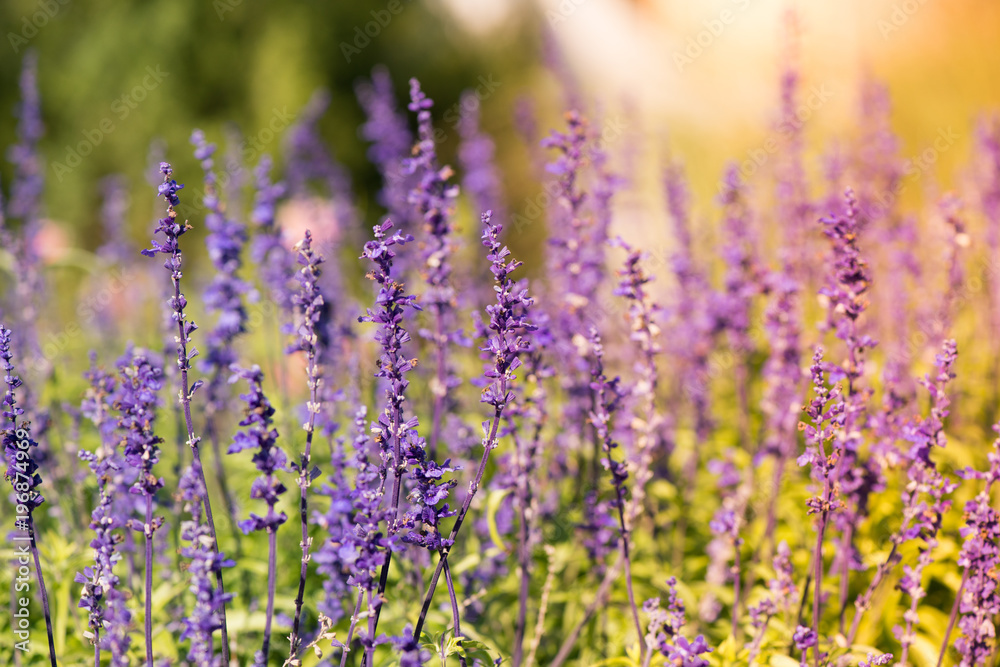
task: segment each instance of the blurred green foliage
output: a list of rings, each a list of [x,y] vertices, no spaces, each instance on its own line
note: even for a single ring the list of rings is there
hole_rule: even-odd
[[[356,133],[364,117],[354,95],[354,84],[378,63],[391,70],[401,104],[407,97],[407,79],[417,76],[441,113],[457,102],[463,89],[477,86],[477,77],[491,75],[501,82],[496,100],[484,105],[484,127],[510,134],[509,102],[533,61],[532,49],[510,47],[523,42],[531,17],[488,40],[476,39],[458,28],[444,9],[432,3],[397,0],[392,14],[387,2],[265,2],[261,0],[182,0],[178,1],[106,0],[10,0],[0,4],[0,128],[0,146],[10,146],[16,134],[13,110],[19,99],[18,80],[23,54],[29,48],[39,51],[41,97],[46,134],[41,147],[47,163],[46,214],[72,231],[72,244],[92,249],[98,244],[99,178],[114,173],[125,173],[136,203],[131,212],[135,241],[144,243],[154,200],[144,179],[149,145],[161,137],[180,181],[195,184],[201,174],[187,141],[193,128],[200,127],[225,150],[226,126],[231,123],[246,137],[256,137],[277,113],[297,114],[317,88],[328,88],[333,99],[321,127],[336,156],[352,173],[360,210],[372,221],[377,213],[373,197],[379,178],[364,156],[367,146]],[[65,164],[80,142],[95,144],[93,151],[67,172],[55,164]],[[456,141],[453,128],[449,129],[442,153],[450,160]],[[0,178],[7,188],[13,172],[10,163],[0,162]],[[262,147],[267,152],[280,153],[280,136]],[[164,73],[161,83],[151,83],[147,68]]]

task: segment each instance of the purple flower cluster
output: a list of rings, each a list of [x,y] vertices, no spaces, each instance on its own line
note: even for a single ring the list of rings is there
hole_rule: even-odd
[[[587,417],[592,407],[588,364],[580,349],[590,326],[599,324],[603,315],[600,288],[606,274],[605,263],[606,241],[605,232],[588,209],[588,196],[584,181],[593,138],[588,122],[579,112],[571,111],[564,116],[568,127],[565,132],[554,131],[541,142],[542,147],[554,150],[557,155],[545,168],[556,180],[550,190],[554,200],[550,213],[552,224],[560,232],[549,237],[547,262],[550,288],[546,295],[552,318],[550,324],[553,337],[553,359],[564,371],[561,375],[561,385],[568,398],[564,410],[569,428],[559,434],[560,450],[569,451],[580,449],[587,438],[586,429]]]
[[[5,464],[5,477],[12,485],[19,505],[26,509],[26,527],[31,525],[33,511],[46,501],[39,491],[42,480],[32,449],[37,448],[38,444],[27,429],[31,424],[22,420],[19,425],[18,418],[24,414],[24,409],[18,406],[15,391],[23,384],[20,378],[14,374],[13,355],[11,348],[13,334],[11,330],[0,324],[0,359],[3,365],[5,388],[3,403],[3,415],[4,420],[3,441]]]
[[[413,138],[404,115],[397,110],[392,81],[389,71],[381,67],[373,70],[371,82],[362,82],[357,88],[357,96],[367,118],[360,130],[361,136],[371,144],[368,150],[368,157],[382,176],[383,186],[379,194],[379,203],[387,210],[389,218],[402,230],[413,230],[416,218],[409,203],[410,194],[423,174],[411,173],[407,167],[407,158],[413,145]]]
[[[267,513],[264,517],[251,513],[249,519],[240,522],[239,527],[247,534],[253,531],[274,531],[287,520],[286,514],[275,509],[280,497],[287,489],[275,474],[286,469],[286,456],[277,444],[278,432],[273,426],[274,409],[263,391],[263,371],[256,365],[248,369],[234,367],[230,383],[242,379],[248,383],[249,391],[239,396],[245,403],[245,417],[239,422],[244,429],[237,431],[226,453],[233,454],[248,450],[254,450],[253,463],[262,476],[255,479],[251,487],[251,498],[262,500],[268,505]]]
[[[453,172],[449,166],[439,167],[430,109],[434,103],[423,92],[418,81],[414,78],[410,83],[411,101],[408,108],[417,114],[418,128],[418,140],[413,149],[413,156],[404,163],[407,171],[420,179],[407,200],[415,207],[423,223],[423,234],[421,244],[423,264],[421,271],[426,287],[423,300],[434,319],[434,330],[420,330],[421,337],[432,341],[435,352],[435,375],[431,380],[431,390],[434,398],[431,431],[427,447],[431,459],[435,457],[447,414],[456,412],[452,392],[460,384],[460,380],[450,367],[447,351],[452,344],[465,345],[465,335],[455,329],[456,290],[453,284],[451,259],[455,250],[452,234],[452,219],[455,200],[458,194],[458,187],[448,182]]]
[[[138,474],[132,488],[132,492],[151,500],[163,485],[163,479],[154,475],[154,469],[159,460],[159,444],[164,441],[154,433],[156,410],[159,403],[158,393],[162,386],[162,371],[142,352],[132,351],[119,360],[118,365],[121,387],[115,403],[119,412],[118,426],[123,432],[123,455],[126,463],[137,470]],[[158,522],[141,529],[149,538],[158,526]]]
[[[707,667],[710,662],[701,656],[712,651],[703,635],[698,635],[692,642],[680,633],[686,623],[685,605],[678,595],[676,590],[677,580],[672,576],[667,582],[669,596],[666,609],[661,607],[659,598],[648,599],[643,605],[644,612],[649,616],[649,620],[645,643],[650,650],[656,649],[671,663],[679,667]]]
[[[985,663],[995,650],[991,645],[997,641],[994,620],[1000,612],[1000,584],[997,576],[1000,571],[1000,514],[991,501],[991,489],[1000,479],[1000,439],[997,439],[989,456],[990,468],[985,472],[967,469],[960,472],[965,479],[983,479],[986,483],[982,491],[964,505],[965,523],[960,532],[964,540],[957,564],[964,568],[963,584],[956,601],[961,617],[958,622],[962,635],[954,643],[961,656],[960,667],[970,667]],[[993,427],[1000,433],[1000,425]]]
[[[86,461],[97,480],[98,500],[91,514],[90,528],[95,532],[90,545],[94,550],[95,563],[76,575],[75,581],[84,585],[79,607],[88,610],[88,627],[92,630],[95,647],[95,660],[99,661],[102,645],[110,649],[112,667],[124,667],[128,665],[127,653],[130,645],[129,626],[132,613],[128,610],[126,593],[119,587],[120,581],[113,568],[122,558],[119,547],[124,538],[120,530],[127,527],[132,517],[121,511],[122,507],[116,496],[121,490],[119,482],[124,464],[115,439],[116,420],[112,417],[117,394],[117,382],[115,376],[98,369],[92,356],[92,368],[84,374],[90,383],[81,411],[93,421],[101,437],[100,447],[94,452],[80,451],[79,458]]]
[[[492,210],[498,219],[506,219],[501,182],[502,178],[494,162],[495,154],[495,145],[492,139],[480,130],[480,103],[474,92],[466,91],[459,102],[464,112],[460,118],[458,128],[462,140],[459,150],[459,159],[463,172],[463,188],[473,202],[474,210]]]
[[[306,442],[298,462],[293,466],[297,473],[297,483],[300,489],[299,513],[300,517],[302,557],[294,623],[291,638],[291,656],[298,656],[301,642],[300,626],[308,568],[310,546],[312,541],[308,534],[308,491],[312,481],[320,472],[312,468],[312,448],[317,418],[322,412],[321,396],[323,380],[320,364],[320,356],[325,348],[320,326],[327,311],[327,305],[319,286],[323,257],[313,250],[311,233],[307,230],[302,240],[294,248],[300,268],[296,275],[299,286],[291,300],[295,310],[295,320],[291,331],[296,340],[286,348],[288,353],[302,352],[306,358],[306,373],[309,396],[306,406],[308,417],[302,428],[306,431]]]
[[[385,405],[371,429],[380,454],[379,477],[379,496],[383,495],[390,473],[393,478],[389,509],[386,519],[389,540],[400,530],[399,514],[402,483],[411,450],[421,449],[424,445],[416,430],[417,418],[404,419],[404,407],[409,380],[405,376],[415,368],[416,360],[403,356],[403,346],[411,340],[403,321],[407,309],[419,309],[414,296],[407,294],[404,285],[393,278],[394,248],[412,241],[414,237],[397,232],[391,236],[387,234],[393,225],[389,219],[373,228],[374,239],[365,243],[362,256],[374,265],[366,276],[378,285],[376,308],[370,308],[358,320],[379,325],[375,337],[381,349],[376,377],[383,379]],[[385,590],[392,551],[387,550],[381,566],[377,596],[374,603],[369,596],[370,613],[366,646],[366,663],[371,665],[382,596]],[[426,477],[425,482],[435,484],[434,478]]]
[[[235,564],[216,549],[213,531],[203,521],[203,503],[206,493],[202,480],[203,476],[197,469],[201,464],[195,459],[178,482],[180,497],[191,519],[182,523],[180,537],[189,544],[180,553],[189,560],[187,569],[190,583],[189,589],[194,597],[194,606],[183,620],[185,628],[180,637],[180,641],[191,640],[187,656],[188,660],[200,667],[223,667],[222,655],[216,655],[213,646],[213,634],[222,629],[226,603],[233,597],[225,593],[217,586],[216,580],[223,568],[231,567]]]
[[[204,291],[203,298],[207,311],[219,313],[216,325],[206,337],[207,354],[199,369],[211,376],[206,389],[209,413],[225,409],[224,374],[237,359],[233,345],[237,337],[246,332],[247,315],[243,301],[251,286],[237,276],[242,263],[241,257],[246,240],[244,227],[226,216],[221,201],[213,159],[216,146],[207,142],[202,130],[194,130],[190,141],[195,147],[195,158],[200,161],[204,174],[204,189],[203,201],[206,211],[205,222],[208,233],[206,241],[209,257],[217,272]]]
[[[268,289],[274,302],[284,311],[291,310],[291,297],[290,282],[294,271],[291,253],[284,245],[280,228],[276,223],[276,209],[278,200],[284,195],[285,189],[283,183],[272,183],[270,175],[272,164],[270,156],[264,154],[255,170],[255,191],[250,220],[258,229],[251,246],[251,258],[258,264],[262,282]]]

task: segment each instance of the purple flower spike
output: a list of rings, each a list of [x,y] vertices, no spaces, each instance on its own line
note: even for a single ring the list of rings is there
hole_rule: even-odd
[[[593,401],[595,407],[591,414],[590,419],[600,443],[604,456],[603,465],[610,473],[615,495],[612,505],[616,510],[628,596],[639,639],[644,635],[635,599],[631,568],[631,559],[629,541],[631,524],[634,517],[633,506],[627,506],[626,499],[627,495],[626,484],[628,477],[627,464],[613,459],[613,452],[618,446],[611,434],[613,416],[617,413],[625,396],[619,385],[619,378],[608,381],[604,369],[604,354],[602,342],[595,328],[591,328],[589,337],[593,359],[591,368]],[[642,646],[642,653],[645,657],[646,646]]]
[[[227,452],[231,454],[254,449],[253,461],[261,476],[254,481],[251,488],[251,498],[264,500],[268,507],[267,515],[263,517],[251,513],[250,518],[238,524],[245,534],[255,531],[274,531],[287,520],[286,514],[276,512],[275,507],[286,488],[276,476],[276,471],[286,470],[286,456],[277,444],[278,432],[273,427],[273,416],[275,411],[262,389],[263,373],[257,365],[249,369],[234,367],[230,383],[240,379],[247,380],[249,391],[239,397],[246,403],[244,419],[240,421],[240,426],[247,427],[237,432]]]
[[[16,516],[14,523],[15,540],[30,542],[30,551],[33,557],[36,580],[41,599],[46,626],[51,667],[57,667],[53,630],[47,593],[37,546],[37,535],[33,512],[45,502],[38,490],[42,480],[38,472],[39,466],[33,449],[38,447],[29,430],[30,422],[17,420],[25,411],[17,405],[15,390],[23,385],[21,380],[14,372],[11,349],[12,332],[0,323],[0,353],[4,374],[5,389],[2,415],[4,424],[2,435],[5,463],[5,477],[12,485]],[[22,556],[18,559],[21,566],[26,564]],[[16,533],[25,533],[24,537]]]
[[[273,165],[270,156],[264,154],[255,171],[255,192],[251,220],[258,230],[251,247],[251,257],[260,267],[262,281],[269,290],[272,298],[283,311],[290,312],[292,307],[292,291],[290,285],[294,271],[293,257],[283,243],[281,230],[275,220],[277,203],[285,194],[284,183],[272,183],[270,173]]]
[[[127,607],[125,593],[118,588],[119,578],[114,572],[114,566],[122,558],[117,548],[124,538],[119,530],[128,526],[130,518],[115,497],[120,489],[115,479],[120,477],[123,464],[120,454],[116,451],[115,420],[112,415],[117,391],[116,377],[99,370],[92,354],[92,368],[84,374],[90,383],[81,411],[93,421],[101,436],[101,446],[94,452],[81,451],[78,456],[88,464],[98,481],[98,502],[91,514],[90,526],[95,536],[89,545],[94,549],[95,565],[77,574],[75,581],[84,584],[79,607],[88,610],[88,625],[93,634],[95,649],[95,659],[99,660],[102,646],[106,645],[111,649],[113,667],[125,667],[128,663],[127,653],[130,642],[128,625],[132,616]]]
[[[0,325],[0,359],[3,365],[6,387],[3,403],[3,416],[5,424],[3,435],[5,462],[5,477],[11,484],[17,496],[18,504],[25,508],[25,529],[31,521],[31,513],[46,501],[38,490],[42,481],[32,449],[38,447],[38,443],[33,440],[28,429],[29,423],[22,421],[18,425],[18,418],[24,414],[24,410],[17,405],[15,390],[22,386],[22,380],[14,374],[13,355],[11,349],[12,331]],[[18,525],[22,524],[19,518]]]
[[[708,661],[700,656],[713,651],[703,636],[699,634],[692,642],[682,635],[681,631],[686,623],[685,605],[678,595],[676,589],[676,579],[672,577],[667,581],[669,595],[667,609],[661,608],[659,598],[648,599],[643,606],[643,611],[649,615],[649,622],[645,642],[647,647],[651,649],[655,648],[671,662],[679,667],[707,667]]]
[[[205,221],[208,232],[206,243],[208,254],[217,272],[203,294],[205,306],[208,311],[218,313],[218,322],[206,338],[208,352],[199,369],[211,376],[207,388],[209,414],[225,410],[224,374],[236,360],[233,344],[238,336],[246,331],[247,316],[242,298],[250,291],[250,286],[236,276],[242,264],[241,254],[247,238],[243,226],[226,217],[221,204],[213,158],[216,146],[208,143],[202,130],[194,130],[190,141],[195,147],[195,157],[200,160],[204,173],[205,190],[203,200],[206,211]]]
[[[366,276],[378,285],[376,307],[367,309],[366,315],[359,317],[359,321],[377,324],[378,330],[375,337],[381,348],[376,377],[383,379],[385,384],[385,407],[371,427],[380,453],[379,477],[380,487],[384,490],[390,472],[392,476],[391,504],[386,515],[387,531],[390,541],[399,530],[399,511],[403,477],[413,448],[422,448],[422,440],[416,436],[417,418],[404,419],[404,406],[409,380],[405,377],[416,366],[416,359],[408,359],[403,354],[403,346],[412,339],[403,324],[407,309],[419,309],[414,296],[407,294],[404,285],[393,278],[393,266],[396,255],[394,248],[412,241],[414,237],[398,232],[388,237],[393,224],[390,219],[374,227],[374,240],[365,243],[362,257],[371,261],[373,266]],[[377,606],[369,619],[365,663],[372,664],[376,632],[381,606]],[[377,594],[379,598],[384,594],[392,552],[387,550],[382,563]],[[436,504],[441,498],[433,498]]]
[[[413,230],[417,217],[409,203],[409,195],[420,180],[420,175],[408,172],[406,162],[413,144],[413,137],[408,127],[405,115],[399,112],[396,105],[391,78],[386,68],[373,69],[371,83],[364,82],[357,87],[357,97],[366,114],[367,120],[360,130],[361,136],[371,144],[367,155],[383,177],[383,187],[379,194],[379,202],[388,212],[388,216],[403,230]]]
[[[200,667],[222,667],[224,663],[221,655],[215,655],[213,648],[213,634],[222,629],[226,603],[231,600],[232,595],[224,593],[217,585],[216,581],[223,568],[231,567],[235,564],[215,548],[215,539],[209,526],[203,523],[203,499],[207,494],[202,482],[203,476],[197,469],[201,463],[196,459],[187,469],[179,483],[180,497],[191,519],[181,524],[181,539],[189,544],[181,550],[181,555],[188,559],[189,589],[195,600],[192,610],[183,620],[185,628],[180,636],[180,641],[191,640],[187,656],[188,660]]]
[[[427,286],[424,300],[434,319],[434,331],[421,330],[419,335],[434,342],[436,356],[435,376],[431,381],[434,398],[432,420],[428,448],[430,458],[435,459],[444,424],[445,415],[457,412],[451,393],[461,382],[448,365],[448,348],[454,344],[465,344],[465,337],[461,331],[456,331],[454,323],[457,298],[452,279],[451,257],[454,253],[454,241],[452,237],[452,216],[458,188],[448,182],[452,172],[451,167],[438,167],[431,114],[429,110],[434,103],[424,95],[417,80],[411,82],[411,102],[408,109],[417,113],[419,138],[413,149],[413,157],[405,162],[406,171],[419,177],[419,182],[409,195],[409,202],[415,206],[423,222],[422,251],[423,266],[420,271]]]
[[[498,411],[503,410],[514,398],[509,388],[511,381],[515,379],[513,372],[521,365],[520,356],[530,345],[524,334],[535,330],[535,326],[528,321],[527,313],[534,301],[528,294],[527,288],[515,282],[510,275],[524,263],[511,259],[511,250],[500,242],[499,237],[503,225],[491,223],[492,212],[486,212],[482,219],[485,228],[482,237],[483,245],[489,249],[487,260],[491,262],[491,269],[496,287],[497,303],[486,307],[489,318],[489,327],[494,333],[481,350],[494,360],[485,366],[485,376],[489,384],[481,393],[481,402],[491,405]]]
[[[957,623],[963,635],[954,642],[961,657],[961,667],[985,664],[993,652],[997,634],[992,620],[1000,613],[1000,589],[996,575],[1000,570],[1000,513],[992,503],[991,494],[993,485],[1000,480],[1000,437],[993,443],[993,450],[989,455],[989,469],[984,472],[966,469],[959,472],[966,479],[985,479],[986,483],[982,491],[964,505],[965,525],[959,530],[964,540],[957,563],[965,569],[939,659],[939,663],[947,648],[949,635],[957,613],[962,614]],[[1000,423],[993,428],[1000,434]]]
[[[15,177],[11,186],[11,197],[7,207],[9,215],[24,222],[27,226],[26,232],[29,248],[41,215],[41,207],[44,184],[44,172],[38,145],[45,131],[42,122],[37,78],[38,54],[32,50],[27,53],[24,59],[20,79],[21,102],[17,109],[18,121],[17,136],[19,141],[9,149],[8,158],[15,167]]]
[[[102,181],[103,201],[101,216],[104,234],[104,242],[97,252],[101,257],[107,261],[123,264],[131,260],[133,251],[130,243],[127,238],[127,223],[128,197],[127,184],[123,176],[109,176]]]
[[[495,164],[495,145],[491,137],[480,130],[479,123],[481,105],[474,92],[468,91],[463,94],[460,104],[465,113],[460,116],[459,127],[462,141],[459,151],[459,160],[464,171],[463,188],[469,194],[475,210],[492,210],[499,220],[506,219],[501,188],[501,176]]]
[[[225,376],[238,358],[234,346],[237,338],[246,331],[247,315],[243,299],[252,290],[250,285],[238,277],[246,235],[244,227],[226,216],[222,206],[213,157],[217,146],[207,143],[204,133],[200,130],[194,130],[190,141],[195,147],[195,157],[200,160],[204,175],[204,193],[202,199],[206,212],[205,221],[208,232],[206,243],[209,257],[216,271],[211,281],[203,291],[203,299],[206,311],[218,313],[216,324],[206,337],[207,353],[198,370],[207,374],[205,431],[213,448],[216,479],[220,486],[228,514],[235,520],[236,504],[230,491],[222,461],[218,428],[219,415],[226,411],[230,398]]]

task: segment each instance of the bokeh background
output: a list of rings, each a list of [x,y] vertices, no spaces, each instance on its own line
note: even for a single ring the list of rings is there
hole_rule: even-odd
[[[672,242],[662,194],[663,164],[683,160],[691,185],[698,245],[709,248],[720,213],[714,200],[726,161],[751,164],[779,123],[781,75],[791,67],[800,72],[802,99],[816,101],[802,116],[813,202],[823,197],[822,157],[840,144],[856,151],[873,120],[860,102],[863,81],[887,83],[900,156],[917,158],[945,132],[949,142],[900,194],[902,211],[916,210],[963,181],[959,173],[970,165],[974,122],[981,113],[1000,108],[1000,4],[994,0],[690,0],[385,0],[333,2],[317,0],[0,0],[0,147],[16,142],[18,79],[26,53],[37,53],[43,122],[44,221],[36,249],[44,259],[49,290],[37,333],[43,345],[53,343],[55,372],[40,393],[53,401],[81,395],[87,349],[105,344],[101,329],[66,338],[82,298],[103,288],[94,252],[102,243],[102,178],[120,174],[129,192],[128,236],[136,252],[147,244],[161,205],[147,179],[151,155],[169,159],[189,201],[194,200],[202,175],[188,140],[193,128],[202,128],[223,154],[249,146],[251,167],[262,153],[283,154],[285,135],[268,129],[299,117],[317,90],[327,90],[331,101],[319,124],[327,145],[350,178],[351,195],[359,220],[372,225],[384,212],[375,200],[382,180],[365,155],[369,145],[357,132],[364,119],[354,86],[381,64],[391,73],[399,101],[407,98],[407,79],[417,76],[434,102],[442,162],[456,164],[459,134],[454,125],[463,92],[487,86],[480,108],[483,128],[494,138],[508,214],[533,217],[531,224],[506,239],[534,277],[544,272],[546,225],[529,212],[543,190],[536,140],[557,126],[568,104],[580,104],[599,129],[616,169],[631,185],[616,195],[613,233],[640,240],[657,260],[666,257]],[[114,321],[120,340],[156,341],[166,277],[156,265],[156,283],[142,278],[122,299]],[[988,436],[1000,392],[995,377],[978,368],[962,386],[979,399],[960,423],[971,447],[954,449],[964,466]],[[204,223],[195,210],[191,237],[185,237],[185,272],[201,285],[212,270],[203,247]],[[81,647],[79,616],[70,617],[73,567],[65,567],[55,581],[63,614],[62,641]],[[475,253],[479,214],[463,197],[455,224]],[[345,277],[359,304],[368,304],[371,293],[358,260]],[[966,314],[956,326],[959,339],[980,341],[981,317]],[[249,357],[268,358],[259,348],[280,349],[276,323],[271,322]],[[11,292],[13,263],[10,253],[0,251],[0,291]],[[50,534],[46,538],[82,564],[89,555],[85,545],[63,544]],[[345,260],[356,260],[364,229],[337,250]],[[14,173],[9,160],[0,155],[0,188],[7,193]],[[537,132],[527,141],[520,122],[526,109],[534,110]],[[300,369],[274,371],[285,397]],[[934,234],[921,237],[920,258],[935,257]],[[755,205],[767,236],[769,217],[766,198]],[[288,226],[302,220],[288,204],[280,217]],[[644,578],[661,577],[661,563],[650,561]],[[933,600],[950,600],[950,589],[937,585]],[[895,518],[896,505],[885,505],[877,516]],[[770,193],[773,183],[762,177],[756,192]],[[209,322],[198,304],[193,304],[194,320]],[[927,347],[920,362],[928,369],[934,350]],[[891,618],[877,625],[882,637],[888,637]],[[977,366],[978,350],[961,363]]]
[[[663,219],[658,183],[663,156],[674,153],[688,164],[698,213],[707,210],[726,159],[744,159],[771,132],[778,108],[780,68],[795,49],[783,15],[790,6],[799,12],[798,51],[805,91],[821,86],[829,97],[808,119],[805,135],[816,155],[834,136],[849,141],[863,123],[858,102],[859,80],[870,75],[888,83],[893,99],[892,119],[906,155],[919,153],[942,128],[952,127],[959,138],[926,175],[948,186],[956,166],[967,159],[975,113],[1000,104],[1000,6],[989,0],[855,0],[848,2],[789,2],[785,0],[399,0],[397,14],[387,13],[389,2],[265,2],[258,0],[7,0],[0,4],[0,146],[13,144],[20,63],[28,48],[38,52],[45,135],[46,215],[58,229],[51,243],[94,249],[99,243],[99,178],[124,173],[136,205],[129,212],[135,241],[147,238],[152,200],[144,178],[151,141],[161,140],[183,183],[200,177],[187,140],[192,128],[200,127],[222,145],[258,136],[279,109],[296,116],[316,89],[327,88],[333,100],[320,126],[337,159],[349,170],[359,210],[371,222],[380,212],[373,200],[379,181],[356,130],[364,119],[354,93],[355,82],[381,63],[389,68],[402,99],[410,76],[420,77],[446,132],[442,153],[452,161],[458,134],[440,117],[483,77],[500,83],[482,104],[483,126],[495,137],[511,210],[537,194],[539,185],[526,168],[526,147],[515,129],[515,108],[520,98],[533,99],[542,130],[555,125],[564,103],[558,80],[572,75],[595,108],[618,129],[621,149],[631,142],[638,188],[618,203],[629,212],[616,218],[620,227],[658,230]],[[68,172],[56,168],[107,119],[115,128]],[[127,99],[147,75],[148,67],[168,74],[139,100]],[[358,38],[373,14],[392,17],[374,38]],[[281,153],[281,136],[260,144],[265,152]],[[0,161],[0,179],[9,185],[12,165]],[[537,244],[530,237],[521,240],[522,252]]]

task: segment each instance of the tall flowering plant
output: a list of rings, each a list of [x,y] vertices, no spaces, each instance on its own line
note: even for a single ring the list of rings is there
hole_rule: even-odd
[[[4,425],[2,437],[6,465],[4,476],[11,484],[16,502],[17,519],[15,525],[17,531],[26,533],[30,548],[19,544],[17,548],[21,556],[20,563],[26,564],[29,549],[34,562],[35,573],[41,596],[46,625],[51,665],[56,667],[56,655],[48,597],[40,562],[34,513],[45,501],[39,490],[42,480],[33,452],[39,445],[31,436],[29,423],[19,419],[25,412],[17,403],[15,390],[22,386],[22,381],[14,372],[12,346],[12,331],[0,324],[0,361],[3,367],[6,387],[3,400],[3,413]]]
[[[163,176],[163,181],[158,188],[158,194],[163,197],[167,205],[166,216],[160,219],[154,233],[162,233],[165,241],[152,240],[151,248],[142,250],[142,255],[153,258],[159,253],[167,256],[164,266],[170,273],[174,291],[167,303],[170,309],[172,321],[176,323],[177,333],[175,338],[177,366],[180,376],[179,401],[183,411],[187,438],[186,443],[191,450],[193,461],[191,468],[200,478],[200,485],[191,487],[194,491],[207,489],[200,452],[200,437],[195,436],[191,404],[193,394],[204,384],[202,379],[189,384],[189,373],[192,361],[199,352],[191,345],[193,332],[199,327],[186,315],[187,299],[181,291],[181,284],[183,259],[179,240],[191,227],[187,222],[179,223],[176,208],[181,202],[177,194],[184,186],[172,178],[173,170],[168,162],[160,162],[160,172]],[[223,662],[229,663],[229,646],[225,610],[224,585],[221,568],[214,571],[217,586],[222,596],[222,646]],[[212,538],[212,548],[218,551],[217,534],[210,501],[206,492],[203,508],[207,521],[207,528]]]

